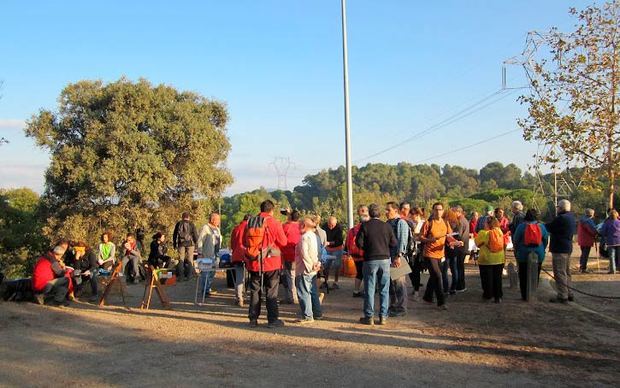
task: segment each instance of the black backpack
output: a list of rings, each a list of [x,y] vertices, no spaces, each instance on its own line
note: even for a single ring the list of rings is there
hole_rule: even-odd
[[[179,226],[177,240],[178,238],[178,245],[189,246],[193,244],[193,239],[191,231],[191,225],[189,221],[182,221]]]

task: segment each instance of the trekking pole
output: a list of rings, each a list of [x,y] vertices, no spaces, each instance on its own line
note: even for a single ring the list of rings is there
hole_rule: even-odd
[[[260,288],[261,298],[264,293],[264,284],[263,277],[264,279],[263,268],[263,260],[262,249],[261,252],[259,254],[259,268],[260,284]]]

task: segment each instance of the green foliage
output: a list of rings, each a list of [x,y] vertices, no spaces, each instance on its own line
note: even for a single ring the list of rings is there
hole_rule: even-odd
[[[45,193],[42,199],[48,212],[45,233],[50,238],[62,236],[96,242],[96,237],[103,229],[111,229],[119,234],[140,227],[150,230],[168,228],[177,220],[181,211],[190,210],[199,221],[212,208],[224,189],[233,179],[223,164],[230,148],[226,133],[228,114],[223,103],[210,100],[191,92],[180,92],[166,85],[153,86],[146,79],[135,82],[122,79],[105,85],[100,81],[82,81],[69,85],[60,93],[58,111],[42,110],[31,118],[24,132],[51,153],[51,162],[45,176]]]
[[[6,190],[0,190],[0,271],[5,273],[10,278],[16,278],[26,276],[37,256],[42,253],[50,243],[41,233],[42,227],[39,196],[32,190],[25,188]]]

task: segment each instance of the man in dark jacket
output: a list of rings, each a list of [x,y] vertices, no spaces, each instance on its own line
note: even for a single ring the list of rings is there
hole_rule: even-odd
[[[88,281],[90,283],[91,295],[88,302],[96,302],[98,299],[98,286],[97,281],[99,266],[96,253],[83,242],[79,242],[70,250],[71,254],[66,254],[65,264],[73,268],[74,270],[72,279],[75,285],[75,296],[80,297],[82,293],[84,282]]]
[[[576,230],[576,223],[574,215],[571,211],[571,203],[564,199],[558,202],[558,215],[550,222],[545,225],[551,236],[550,243],[550,251],[552,254],[552,262],[557,291],[557,297],[550,300],[553,303],[565,303],[574,299],[571,288],[570,257],[573,246],[573,236]]]
[[[397,246],[397,240],[390,225],[380,220],[380,210],[378,204],[370,204],[369,211],[370,220],[362,224],[356,238],[356,245],[364,251],[364,262],[363,267],[364,287],[365,291],[364,298],[364,317],[360,318],[360,323],[368,325],[374,325],[374,299],[376,283],[377,278],[379,280],[380,300],[380,319],[379,324],[386,324],[387,320],[389,304],[390,266],[390,248]]]
[[[326,250],[330,255],[334,256],[334,260],[327,261],[324,272],[326,278],[324,283],[327,284],[329,276],[329,273],[333,268],[334,272],[334,278],[333,289],[338,289],[340,288],[338,284],[340,269],[342,265],[342,260],[344,245],[344,238],[343,230],[336,217],[330,216],[327,223],[323,226],[326,233],[327,241]]]
[[[175,226],[173,234],[173,248],[179,252],[179,261],[177,265],[177,276],[180,281],[184,273],[187,281],[192,277],[194,253],[198,240],[198,234],[194,223],[190,221],[190,215],[187,211],[182,214],[182,219]],[[188,266],[184,268],[185,264]]]

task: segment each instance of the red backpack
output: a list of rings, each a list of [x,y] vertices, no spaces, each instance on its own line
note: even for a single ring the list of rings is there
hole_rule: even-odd
[[[265,218],[258,216],[249,218],[244,235],[244,244],[246,248],[245,255],[248,260],[252,261],[262,259],[265,257],[264,247],[265,229]]]
[[[529,223],[525,225],[524,236],[524,245],[528,247],[535,247],[539,246],[542,242],[542,232],[540,226],[536,223]]]

